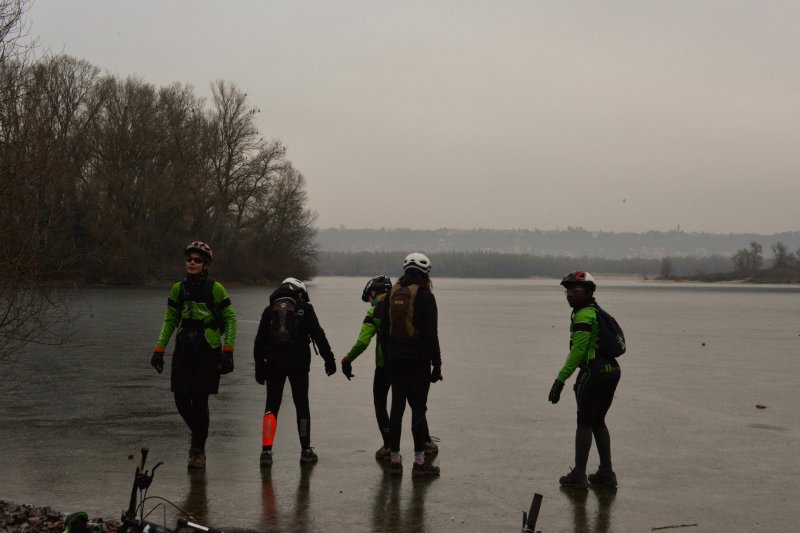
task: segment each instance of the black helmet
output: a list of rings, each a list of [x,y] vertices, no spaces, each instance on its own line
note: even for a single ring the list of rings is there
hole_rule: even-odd
[[[594,292],[596,289],[596,284],[594,279],[590,273],[583,271],[576,271],[568,274],[561,280],[561,285],[565,287],[577,285],[586,287],[589,291]]]
[[[204,258],[207,263],[211,263],[213,259],[213,254],[211,248],[205,243],[201,241],[194,241],[185,247],[184,254],[188,257],[192,252],[200,254]]]
[[[390,278],[387,276],[382,275],[371,278],[367,283],[362,293],[361,299],[365,302],[369,302],[370,291],[374,291],[378,295],[385,293],[391,290],[392,284]]]

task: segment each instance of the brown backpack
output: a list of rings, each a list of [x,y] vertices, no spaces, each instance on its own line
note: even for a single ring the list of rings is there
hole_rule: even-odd
[[[389,297],[389,302],[390,338],[397,341],[406,342],[416,339],[419,335],[419,333],[413,322],[414,312],[414,305],[419,285],[402,286],[397,282],[392,288]]]

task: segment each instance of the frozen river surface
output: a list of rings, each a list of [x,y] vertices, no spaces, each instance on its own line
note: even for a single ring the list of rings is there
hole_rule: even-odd
[[[354,363],[355,378],[349,382],[339,373],[326,378],[321,358],[313,360],[311,376],[312,442],[321,458],[317,466],[301,468],[290,390],[287,385],[278,428],[275,463],[268,474],[259,469],[260,434],[265,392],[253,379],[252,342],[269,289],[237,288],[229,290],[240,320],[235,373],[224,377],[220,394],[211,400],[212,422],[205,473],[186,472],[187,432],[173,405],[167,372],[159,376],[148,366],[168,289],[95,289],[71,294],[78,332],[69,347],[33,347],[15,362],[0,365],[0,499],[115,518],[126,505],[138,450],[149,447],[151,462],[163,461],[149,494],[167,499],[213,525],[246,527],[267,531],[464,531],[485,532],[518,531],[534,493],[544,494],[538,526],[544,532],[631,532],[686,525],[674,531],[797,531],[800,490],[800,375],[798,306],[800,293],[795,287],[724,285],[681,285],[599,278],[598,300],[622,322],[630,349],[621,359],[622,379],[608,419],[619,486],[616,490],[563,491],[556,480],[572,465],[575,407],[568,388],[557,406],[547,403],[548,390],[567,353],[569,309],[557,281],[463,280],[433,278],[439,309],[444,381],[432,386],[429,403],[430,433],[439,438],[441,478],[420,480],[410,477],[412,449],[407,413],[402,445],[407,472],[395,479],[372,456],[380,444],[371,402],[372,351]],[[365,279],[323,277],[312,282],[310,294],[338,360],[354,342],[366,307],[359,299]],[[593,448],[589,469],[598,464]]]

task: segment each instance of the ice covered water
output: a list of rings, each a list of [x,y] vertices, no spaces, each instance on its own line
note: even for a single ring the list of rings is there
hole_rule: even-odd
[[[229,290],[240,319],[234,373],[223,377],[221,393],[211,401],[212,426],[205,473],[186,472],[188,434],[174,407],[167,372],[157,376],[148,363],[161,322],[168,289],[94,289],[71,293],[78,331],[66,347],[31,347],[16,363],[2,363],[0,403],[0,499],[45,505],[64,511],[82,510],[113,518],[127,505],[136,455],[142,446],[150,447],[151,463],[163,461],[149,494],[162,496],[214,525],[241,526],[273,531],[517,531],[536,491],[544,495],[538,526],[544,531],[649,531],[651,527],[697,524],[697,531],[795,530],[797,517],[790,502],[800,498],[796,452],[800,447],[800,362],[797,356],[800,325],[796,319],[800,289],[790,286],[676,284],[599,277],[598,301],[621,322],[630,348],[621,359],[622,379],[608,419],[619,486],[616,491],[560,491],[557,480],[572,466],[575,407],[567,386],[558,405],[547,403],[548,390],[567,353],[569,309],[557,280],[464,280],[432,278],[439,307],[444,381],[432,386],[429,403],[430,433],[439,438],[441,478],[421,481],[410,476],[412,449],[407,413],[402,445],[407,473],[392,480],[373,455],[381,443],[373,414],[371,384],[374,361],[371,349],[353,363],[354,379],[349,382],[340,373],[326,378],[321,358],[314,356],[311,375],[312,444],[321,458],[317,466],[301,468],[293,405],[288,385],[278,421],[274,464],[269,474],[259,471],[260,433],[265,394],[253,377],[252,342],[270,288],[234,288]],[[339,360],[355,341],[366,306],[359,298],[368,274],[358,278],[318,278],[309,285],[311,299]],[[593,449],[588,468],[597,465]]]

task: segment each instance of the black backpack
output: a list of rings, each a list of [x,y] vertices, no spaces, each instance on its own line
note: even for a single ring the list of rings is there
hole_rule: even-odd
[[[298,305],[294,299],[288,296],[284,296],[275,299],[271,304],[270,335],[272,341],[279,344],[288,344],[302,341],[301,322],[304,311]]]
[[[610,357],[618,357],[626,352],[626,343],[624,334],[622,329],[614,317],[597,305],[594,305],[599,325],[599,334],[597,342],[597,354]]]

